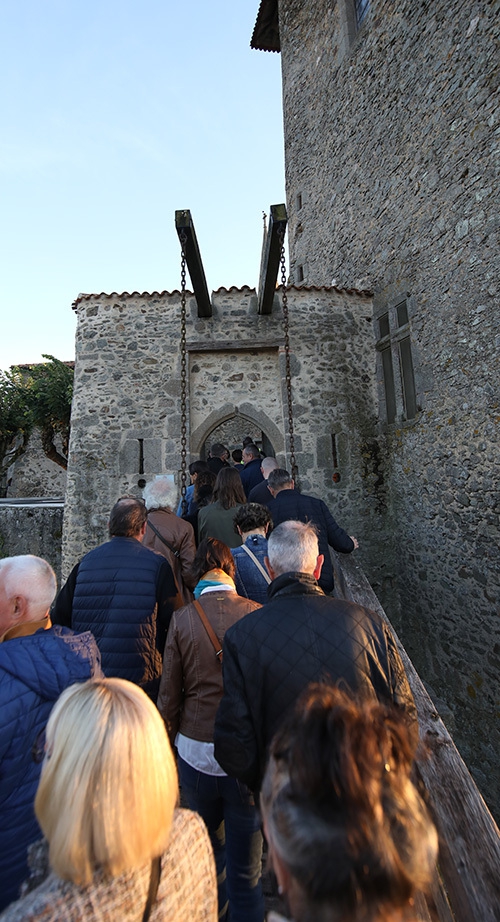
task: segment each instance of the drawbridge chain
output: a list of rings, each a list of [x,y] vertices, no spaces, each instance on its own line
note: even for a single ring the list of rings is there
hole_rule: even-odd
[[[284,229],[279,231],[279,235],[281,250],[280,260],[281,270],[281,286],[283,318],[283,327],[285,347],[285,376],[287,397],[289,441],[291,474],[297,485],[298,477],[298,469],[295,456],[294,433],[291,371],[290,358],[289,323],[289,315],[287,293],[287,284],[284,241],[285,233]]]
[[[182,515],[186,514],[187,510],[186,492],[187,466],[187,360],[186,333],[186,260],[185,247],[187,240],[186,232],[182,230],[179,236],[181,247],[181,473],[181,489]]]

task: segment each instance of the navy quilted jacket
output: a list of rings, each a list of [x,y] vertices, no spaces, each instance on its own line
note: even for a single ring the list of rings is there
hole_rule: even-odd
[[[88,633],[78,635],[66,628],[55,626],[31,635],[7,640],[0,644],[0,910],[19,897],[19,886],[28,876],[26,857],[27,847],[42,835],[32,809],[42,764],[33,761],[32,748],[45,727],[54,703],[65,688],[74,683],[85,681],[94,675],[101,675],[99,651],[92,635]]]
[[[260,609],[247,615],[227,630],[224,640],[223,678],[224,692],[217,714],[215,728],[215,757],[224,770],[257,791],[260,787],[269,745],[284,716],[310,682],[325,680],[339,682],[355,693],[364,693],[403,708],[414,721],[416,712],[407,677],[392,634],[378,614],[353,603],[325,596],[312,576],[300,573],[286,573],[276,578],[269,588],[270,601]]]
[[[163,645],[159,643],[158,630],[157,587],[160,576],[166,566],[171,575],[170,568],[162,556],[146,548],[135,538],[113,536],[111,540],[89,552],[78,565],[72,604],[72,628],[78,631],[91,630],[97,641],[102,659],[102,667],[106,676],[117,676],[141,685],[150,695],[154,685],[156,698],[161,674]]]
[[[318,535],[319,553],[324,555],[324,561],[319,581],[319,585],[324,592],[331,592],[334,585],[334,577],[333,568],[329,551],[329,545],[336,551],[342,553],[351,553],[354,549],[354,544],[351,538],[336,522],[325,503],[320,499],[300,493],[296,490],[282,489],[268,505],[275,528],[284,521],[295,520],[314,523],[318,529]]]

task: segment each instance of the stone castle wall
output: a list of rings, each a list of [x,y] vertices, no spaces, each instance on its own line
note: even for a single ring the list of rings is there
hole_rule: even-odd
[[[401,617],[387,602],[381,580],[380,593],[420,674],[445,698],[455,714],[457,743],[490,802],[500,804],[498,763],[500,687],[499,544],[500,497],[496,477],[499,459],[498,206],[498,2],[371,0],[368,16],[355,36],[345,23],[348,0],[279,1],[284,110],[287,199],[292,278],[308,284],[354,285],[374,289],[374,341],[379,335],[378,316],[407,299],[418,408],[415,418],[406,422],[400,393],[396,422],[386,424],[381,367],[378,363],[378,454],[387,497],[386,519],[388,570],[397,572]]]
[[[161,472],[178,472],[180,465],[180,295],[165,293],[161,295],[84,296],[78,302],[75,379],[62,563],[66,574],[84,552],[106,538],[107,514],[118,496],[129,492],[141,494],[140,484]],[[360,539],[363,561],[380,557],[377,540],[380,503],[386,500],[377,485],[376,460],[372,456],[375,427],[375,368],[371,324],[372,300],[362,293],[325,289],[288,291],[296,455],[302,488],[324,498],[341,524]],[[256,291],[245,288],[214,292],[212,319],[198,319],[194,298],[188,298],[187,344],[188,352],[188,462],[198,456],[210,434],[226,421],[237,420],[264,433],[281,464],[288,465],[285,363],[281,303],[277,296],[271,316],[258,316]]]
[[[63,520],[63,503],[58,503],[9,505],[5,500],[0,506],[0,558],[29,554],[41,557],[47,560],[55,570],[59,586],[61,571],[61,551]]]

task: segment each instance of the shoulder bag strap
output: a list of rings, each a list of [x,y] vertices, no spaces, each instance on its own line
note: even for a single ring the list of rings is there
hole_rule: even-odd
[[[272,583],[269,575],[263,567],[257,558],[249,548],[245,544],[241,545],[241,546],[244,551],[248,554],[268,584]]]
[[[178,558],[180,557],[180,552],[173,547],[163,536],[156,527],[155,527],[148,518],[147,523],[154,533],[167,548]]]
[[[215,650],[215,654],[219,660],[222,664],[223,655],[222,646],[209,621],[199,601],[195,599],[193,603],[196,609]]]
[[[152,860],[151,865],[150,877],[148,895],[142,918],[142,922],[148,922],[154,902],[155,902],[161,875],[161,855]]]

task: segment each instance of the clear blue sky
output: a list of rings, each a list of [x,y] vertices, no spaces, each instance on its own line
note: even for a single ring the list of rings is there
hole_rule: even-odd
[[[75,320],[70,304],[80,293],[169,290],[179,287],[179,246],[174,227],[175,209],[191,208],[209,287],[257,285],[262,237],[262,212],[284,199],[280,56],[248,48],[260,0],[190,0],[184,4],[166,0],[3,0],[0,39],[0,293],[0,367],[40,360],[42,352],[73,359]]]

